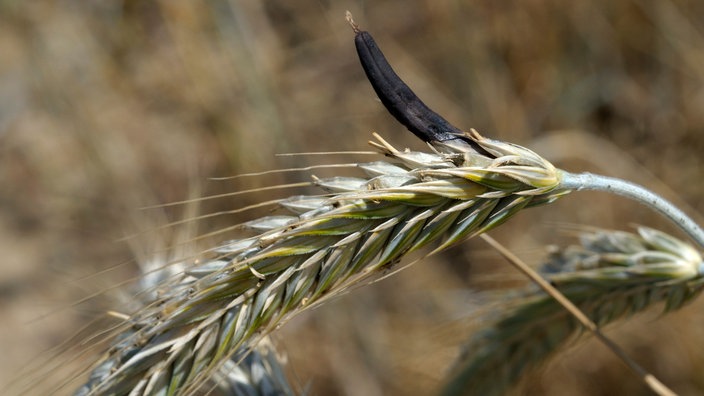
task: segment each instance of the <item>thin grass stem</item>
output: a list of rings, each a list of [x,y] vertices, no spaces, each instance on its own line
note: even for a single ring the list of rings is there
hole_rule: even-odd
[[[578,191],[589,190],[608,192],[629,198],[641,203],[653,209],[665,217],[670,220],[682,230],[700,246],[704,248],[704,230],[697,224],[686,214],[674,205],[660,196],[637,184],[617,178],[587,173],[581,173],[575,174],[567,172],[563,172],[560,184],[561,188]]]

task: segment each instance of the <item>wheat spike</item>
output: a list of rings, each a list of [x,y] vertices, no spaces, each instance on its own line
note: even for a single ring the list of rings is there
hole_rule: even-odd
[[[568,298],[598,325],[602,326],[646,309],[658,303],[665,303],[665,313],[677,309],[700,294],[704,283],[702,255],[690,245],[657,230],[641,227],[636,234],[626,232],[601,230],[584,233],[581,238],[581,246],[574,246],[554,254],[544,268],[546,277]],[[510,302],[516,307],[504,313],[468,342],[460,359],[456,362],[444,395],[468,394],[501,395],[513,386],[526,371],[541,363],[561,346],[581,333],[581,325],[553,299],[537,290],[522,293]]]
[[[438,240],[440,249],[497,226],[523,208],[553,201],[566,191],[558,189],[561,174],[548,162],[529,150],[512,144],[486,139],[474,131],[466,135],[483,148],[486,154],[443,146],[431,153],[399,151],[379,137],[371,144],[391,160],[358,165],[368,174],[366,178],[315,179],[315,183],[332,194],[327,197],[293,197],[280,203],[291,215],[266,217],[247,223],[248,228],[258,231],[255,236],[225,244],[216,249],[216,256],[188,268],[181,276],[169,280],[162,285],[163,294],[152,304],[132,316],[81,392],[86,395],[190,394],[205,382],[237,351],[254,347],[261,338],[293,315],[395,264],[407,253]]]

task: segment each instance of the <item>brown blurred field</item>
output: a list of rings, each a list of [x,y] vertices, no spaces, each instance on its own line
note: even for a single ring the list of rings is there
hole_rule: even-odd
[[[398,147],[424,148],[382,109],[359,66],[344,11],[350,9],[361,26],[372,33],[400,75],[433,108],[461,127],[530,147],[564,169],[594,171],[642,183],[674,201],[693,216],[704,211],[703,161],[704,137],[704,2],[698,1],[420,1],[275,1],[147,2],[127,1],[0,2],[0,252],[0,385],[11,381],[23,364],[41,364],[56,352],[49,351],[108,309],[120,309],[114,290],[137,273],[134,258],[143,259],[179,238],[170,228],[146,232],[124,244],[118,238],[186,217],[182,206],[140,211],[144,206],[273,184],[307,180],[308,174],[284,174],[233,181],[211,181],[212,177],[321,163],[365,161],[365,156],[277,157],[276,153],[316,151],[366,150],[371,131],[376,131]],[[294,379],[311,394],[384,395],[433,394],[463,341],[482,324],[477,314],[497,306],[492,290],[519,280],[519,275],[478,239],[415,265],[392,278],[355,291],[288,323],[275,337],[288,356]],[[704,319],[701,301],[673,315],[636,318],[608,332],[637,361],[682,395],[704,394]],[[528,210],[492,234],[530,263],[538,263],[547,245],[568,240],[559,225],[582,224],[624,229],[635,223],[675,231],[645,208],[598,193],[579,193],[548,207]],[[564,352],[540,372],[525,380],[524,394],[559,395],[650,394],[645,387],[599,344],[588,342]],[[71,387],[56,388],[71,370],[87,366],[92,356],[78,356],[66,362],[31,393],[70,393]],[[204,213],[232,209],[280,196],[277,192],[206,201],[199,208]],[[205,232],[249,218],[257,214],[222,216],[199,223],[196,232]],[[101,290],[101,296],[86,303],[75,303]]]

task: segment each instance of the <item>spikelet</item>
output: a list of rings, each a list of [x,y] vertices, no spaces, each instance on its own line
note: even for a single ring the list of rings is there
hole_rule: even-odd
[[[701,254],[689,245],[669,235],[649,228],[641,227],[636,234],[626,232],[601,230],[585,233],[581,236],[581,244],[555,253],[544,268],[545,276],[569,299],[596,324],[602,326],[646,309],[658,303],[664,303],[665,313],[680,308],[699,294],[704,284],[704,265]],[[578,322],[555,300],[537,289],[517,296],[510,302],[515,308],[503,312],[500,318],[488,324],[484,330],[473,337],[464,348],[463,354],[455,364],[444,395],[472,394],[501,395],[513,386],[527,370],[543,362],[560,347],[580,334],[582,329]]]
[[[498,226],[523,208],[550,202],[567,191],[559,189],[560,172],[535,153],[516,145],[487,139],[472,131],[465,136],[481,146],[483,153],[442,146],[429,153],[397,150],[378,136],[376,142],[369,142],[389,160],[357,165],[367,174],[365,178],[314,179],[316,184],[328,192],[326,196],[295,196],[280,202],[289,215],[265,217],[245,224],[257,235],[226,243],[214,250],[214,256],[187,267],[183,273],[164,282],[157,300],[128,319],[112,347],[97,364],[89,380],[78,393],[82,395],[120,395],[189,394],[202,386],[234,355],[253,348],[266,335],[290,317],[393,266],[406,254],[435,241],[438,250]]]
[[[285,375],[285,355],[277,351],[269,337],[264,337],[250,349],[240,348],[213,373],[210,390],[218,389],[218,394],[235,395],[270,395],[283,396],[296,394]],[[191,256],[190,248],[181,244],[178,249],[159,249],[162,255],[151,255],[146,259],[138,259],[137,263],[142,274],[138,281],[132,288],[132,293],[120,293],[120,307],[133,306],[141,308],[152,303],[160,288],[169,284],[170,277],[179,277],[187,268],[184,262],[178,260],[179,254]],[[111,366],[110,362],[92,372],[88,384],[98,381],[108,374],[105,370],[110,370]],[[91,394],[90,384],[80,388],[75,395]],[[119,337],[129,337],[134,334],[132,330],[128,330]],[[196,210],[195,206],[189,203],[189,211],[192,215]],[[183,234],[188,234],[194,230],[186,226]],[[179,235],[178,239],[188,240],[188,235]],[[159,240],[161,247],[165,244],[164,240]],[[163,265],[168,262],[172,264]]]

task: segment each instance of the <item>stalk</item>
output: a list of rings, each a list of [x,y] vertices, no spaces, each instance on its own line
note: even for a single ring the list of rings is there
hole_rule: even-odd
[[[572,174],[574,173],[562,172],[561,188],[568,190],[591,190],[607,192],[626,197],[641,203],[649,207],[662,215],[680,228],[701,247],[704,248],[704,230],[682,211],[674,205],[665,199],[641,186],[631,182],[616,178],[588,173]]]

